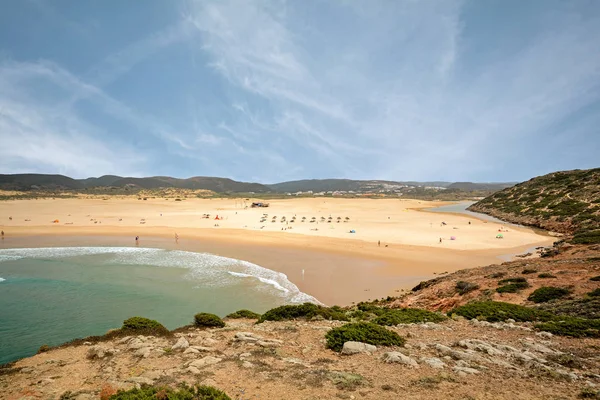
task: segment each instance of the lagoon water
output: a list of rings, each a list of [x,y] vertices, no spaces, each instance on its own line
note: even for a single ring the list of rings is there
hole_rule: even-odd
[[[283,274],[243,261],[202,253],[149,248],[111,247],[68,247],[64,248],[0,249],[0,364],[34,354],[42,344],[55,345],[77,338],[105,333],[108,329],[120,327],[124,319],[133,316],[142,316],[158,320],[170,329],[191,323],[196,312],[211,312],[221,316],[242,308],[263,312],[278,305],[317,300],[303,293]]]

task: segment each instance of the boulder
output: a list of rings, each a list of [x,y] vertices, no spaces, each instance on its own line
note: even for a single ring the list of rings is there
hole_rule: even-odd
[[[207,356],[199,360],[194,361],[189,365],[196,368],[201,368],[210,365],[216,364],[222,361],[222,359],[220,358],[209,356]]]
[[[201,373],[200,369],[197,368],[193,366],[190,366],[185,370],[191,373],[196,375]]]
[[[278,347],[282,345],[284,343],[280,340],[272,339],[263,339],[265,340],[260,340],[255,343],[262,347]]]
[[[188,347],[183,353],[184,354],[199,354],[200,352],[200,351],[192,347]]]
[[[171,349],[174,351],[187,349],[189,346],[189,342],[184,338],[186,337],[180,337],[178,341],[177,341],[175,345],[173,345]]]
[[[134,352],[134,356],[135,356],[143,358],[148,358],[152,349],[151,347],[143,347],[141,348],[140,348]]]
[[[132,377],[127,379],[126,382],[130,382],[140,384],[149,385],[153,385],[154,381],[152,379],[145,377],[140,377]]]
[[[464,375],[474,374],[478,374],[481,372],[478,370],[473,368],[467,367],[455,366],[452,370],[460,374],[462,373]]]
[[[407,365],[413,367],[418,367],[417,361],[412,358],[405,355],[399,352],[388,352],[383,355],[384,362],[389,363],[397,363]]]
[[[95,359],[103,359],[106,357],[112,356],[115,352],[114,349],[113,349],[98,345],[95,345],[88,348],[86,356],[87,358],[92,360]]]
[[[253,343],[263,339],[261,336],[248,332],[239,332],[235,334],[234,341],[248,342]]]
[[[127,347],[127,348],[131,350],[136,350],[145,347],[147,347],[147,344],[146,344],[138,338],[134,338],[128,342]]]
[[[444,368],[446,364],[440,359],[435,357],[432,357],[428,358],[421,358],[421,361],[433,368],[438,369],[442,369]]]
[[[348,355],[363,353],[371,354],[377,350],[376,346],[360,342],[350,341],[344,343],[341,354]]]

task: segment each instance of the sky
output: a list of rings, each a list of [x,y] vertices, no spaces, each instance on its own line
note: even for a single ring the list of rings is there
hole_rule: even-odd
[[[155,0],[135,1],[107,0],[0,0],[0,173],[57,173],[79,178],[109,174],[128,176],[215,176],[266,183],[317,178],[471,181],[487,182],[520,181],[557,170],[600,167],[600,0],[470,0],[301,0]]]

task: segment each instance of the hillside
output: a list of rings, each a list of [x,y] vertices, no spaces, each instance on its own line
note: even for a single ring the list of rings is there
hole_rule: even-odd
[[[95,188],[110,187],[138,189],[175,188],[209,190],[215,192],[240,192],[245,193],[250,192],[263,193],[272,191],[267,186],[255,183],[240,182],[225,178],[209,177],[194,177],[186,179],[181,179],[161,176],[140,178],[108,175],[97,178],[74,179],[61,175],[27,174],[17,174],[13,175],[0,175],[0,190],[15,190],[20,191],[43,190],[74,190],[78,191]]]
[[[557,172],[538,177],[495,193],[472,205],[468,210],[485,213],[515,223],[543,228],[552,231],[573,235],[575,243],[595,243],[600,242],[600,168],[586,170],[578,170]]]
[[[373,399],[522,399],[541,398],[556,399],[597,398],[600,381],[598,351],[600,339],[591,335],[577,340],[548,332],[556,322],[537,323],[534,311],[520,307],[510,310],[511,314],[488,314],[489,321],[456,315],[452,317],[417,309],[391,309],[381,302],[360,304],[350,309],[320,307],[309,304],[279,307],[259,316],[244,309],[222,320],[210,314],[195,315],[195,324],[169,331],[158,322],[137,317],[124,321],[122,328],[111,330],[105,335],[79,339],[55,348],[42,346],[38,354],[0,367],[0,386],[3,398],[12,399],[111,400],[128,399],[166,399],[168,391],[181,390],[182,384],[211,386],[215,397],[176,397],[190,399]],[[163,395],[141,396],[140,389]],[[538,313],[541,321],[549,321],[549,314]],[[118,393],[132,390],[137,396]],[[507,308],[501,302],[496,307]]]

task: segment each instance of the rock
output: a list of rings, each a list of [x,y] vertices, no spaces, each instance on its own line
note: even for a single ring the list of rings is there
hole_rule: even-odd
[[[184,354],[199,354],[200,352],[200,351],[192,347],[188,347],[183,353]]]
[[[216,340],[211,338],[207,338],[203,340],[203,344],[210,346],[215,345],[219,343],[218,340]]]
[[[130,341],[132,338],[131,336],[127,336],[125,337],[124,337],[118,341],[117,340],[117,344],[124,344]]]
[[[190,366],[185,370],[193,374],[199,374],[202,372],[199,369],[193,366]]]
[[[87,358],[92,360],[95,359],[103,359],[106,357],[111,356],[114,354],[114,350],[109,348],[98,345],[94,345],[88,349],[86,356]]]
[[[282,345],[284,343],[280,340],[272,339],[263,339],[265,340],[260,340],[255,343],[262,347],[278,347]]]
[[[197,346],[190,346],[190,348],[194,348],[193,349],[198,351],[199,352],[210,352],[215,351],[215,349],[211,347]]]
[[[91,400],[94,398],[91,394],[87,393],[79,393],[75,398],[75,400]]]
[[[140,348],[134,352],[134,356],[145,358],[148,358],[152,349],[151,347],[144,347]]]
[[[132,377],[127,379],[126,382],[130,382],[139,384],[152,385],[153,385],[154,381],[152,379],[145,377],[140,377]]]
[[[470,353],[451,349],[450,347],[443,345],[439,344],[435,344],[434,347],[439,353],[445,356],[449,356],[456,360],[463,360],[481,362],[485,362],[485,359],[478,355],[473,352]]]
[[[367,353],[369,354],[374,352],[377,350],[376,346],[360,342],[348,341],[350,342],[345,342],[342,349],[341,354],[348,355],[363,353]]]
[[[249,357],[253,356],[251,355],[253,354],[249,353],[245,352],[247,353],[243,353],[239,355],[240,360],[241,359]]]
[[[421,358],[421,361],[433,368],[439,369],[443,369],[444,368],[446,364],[440,359],[435,357],[430,357],[432,358]]]
[[[461,372],[464,374],[478,374],[481,372],[476,369],[468,367],[464,367],[457,366],[453,367],[453,371],[454,371],[460,374]]]
[[[487,353],[488,354],[494,356],[504,356],[505,354],[503,351],[499,350],[489,343],[480,340],[474,339],[465,339],[458,342],[458,346],[469,349]]]
[[[243,368],[247,368],[248,369],[253,367],[254,366],[251,362],[247,361],[243,361],[242,366]]]
[[[551,334],[553,333],[547,332],[541,331],[543,332],[538,332],[535,334],[539,337],[546,339],[550,339],[555,335]]]
[[[178,341],[177,341],[175,345],[173,345],[171,349],[174,351],[179,350],[183,350],[188,348],[189,346],[189,342],[184,338],[186,337],[180,337]]]
[[[562,354],[562,352],[556,351],[538,343],[528,341],[524,341],[523,344],[530,349],[539,353],[544,354],[554,355],[555,354]]]
[[[222,361],[222,359],[220,358],[209,356],[207,356],[199,360],[194,361],[189,365],[197,368],[201,368],[210,365],[216,364]]]
[[[147,344],[137,338],[134,338],[128,342],[127,347],[128,349],[135,350],[139,349],[143,347],[147,347]]]
[[[263,339],[261,336],[252,333],[246,332],[239,332],[235,334],[234,341],[249,342],[253,343]]]
[[[412,358],[405,355],[399,352],[388,352],[383,355],[384,362],[389,363],[398,363],[414,367],[418,367],[417,361]]]

